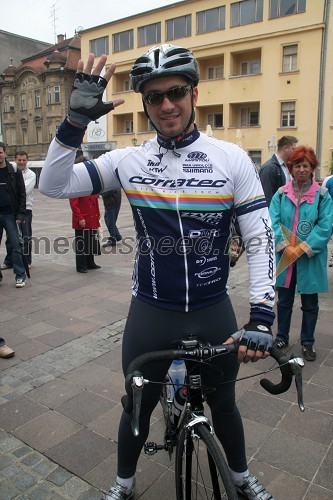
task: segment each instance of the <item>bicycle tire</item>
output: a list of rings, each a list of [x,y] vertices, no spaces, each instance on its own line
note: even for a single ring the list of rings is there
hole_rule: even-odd
[[[223,499],[234,500],[238,500],[236,489],[232,481],[228,467],[221,451],[210,431],[205,424],[199,423],[189,429],[184,425],[179,433],[176,454],[175,468],[176,496],[177,500],[189,500],[212,499],[219,500]]]

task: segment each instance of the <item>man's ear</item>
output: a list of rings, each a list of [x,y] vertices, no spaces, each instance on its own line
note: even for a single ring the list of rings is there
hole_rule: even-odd
[[[193,90],[193,105],[196,106],[198,99],[198,87],[194,87]]]

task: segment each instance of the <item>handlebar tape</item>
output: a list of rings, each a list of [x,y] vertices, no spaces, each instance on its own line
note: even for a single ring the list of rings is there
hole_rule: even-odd
[[[270,353],[270,354],[279,364],[282,376],[281,382],[277,384],[273,384],[270,380],[266,379],[261,379],[260,384],[266,391],[274,395],[280,394],[287,391],[290,387],[292,382],[292,371],[290,366],[288,362],[289,361],[287,357],[284,353],[280,351],[275,348],[273,348]]]

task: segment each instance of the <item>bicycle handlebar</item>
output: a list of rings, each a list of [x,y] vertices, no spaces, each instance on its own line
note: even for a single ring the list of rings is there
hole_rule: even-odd
[[[203,346],[197,345],[194,347],[193,341],[188,341],[188,347],[172,350],[155,351],[142,354],[136,358],[129,364],[125,381],[125,387],[127,395],[123,396],[121,400],[124,410],[128,413],[139,411],[141,403],[141,397],[144,381],[140,370],[143,365],[156,361],[180,359],[201,361],[218,355],[230,353],[237,353],[238,349],[238,344],[225,344],[213,346]],[[270,354],[277,362],[280,368],[282,377],[280,383],[274,384],[267,379],[260,380],[261,386],[270,393],[276,395],[287,391],[291,386],[293,375],[295,376],[298,398],[298,404],[301,411],[304,411],[302,391],[302,381],[301,374],[304,363],[303,359],[298,357],[292,356],[289,360],[283,352],[273,348]],[[133,378],[136,378],[135,390],[141,392],[133,403]],[[186,346],[186,341],[181,342]]]

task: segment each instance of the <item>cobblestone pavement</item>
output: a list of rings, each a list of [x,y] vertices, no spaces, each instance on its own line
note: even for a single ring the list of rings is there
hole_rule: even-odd
[[[71,212],[67,200],[53,200],[43,197],[36,189],[33,228],[36,243],[30,282],[24,289],[16,290],[11,269],[3,272],[4,279],[0,287],[0,333],[17,352],[14,358],[0,361],[0,500],[19,499],[29,500],[86,499],[99,499],[113,481],[116,468],[117,431],[121,407],[119,403],[123,390],[120,355],[122,335],[129,305],[133,261],[134,229],[128,205],[124,199],[118,224],[123,237],[123,242],[95,259],[103,268],[84,275],[76,274],[72,246]],[[320,296],[320,316],[316,333],[317,362],[306,364],[304,371],[305,414],[298,411],[294,386],[287,394],[275,397],[263,392],[256,377],[237,382],[237,400],[243,417],[247,441],[247,452],[251,470],[258,475],[277,500],[327,500],[333,498],[332,466],[333,462],[332,441],[333,415],[332,292]],[[137,498],[148,500],[173,498],[173,463],[161,452],[152,458],[141,455],[137,473]],[[230,275],[230,293],[240,325],[248,320],[247,263],[243,256]],[[299,334],[301,313],[297,299],[293,316],[291,336],[293,352],[299,352]],[[260,364],[242,366],[240,376],[255,375],[273,365],[270,359]],[[162,428],[160,411],[156,409],[152,420],[150,440],[161,440]],[[330,290],[332,289],[333,269],[329,269]],[[0,257],[2,263],[4,249],[2,244]],[[273,381],[278,376],[273,373],[269,376]]]

